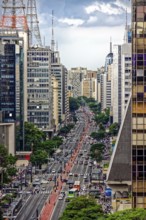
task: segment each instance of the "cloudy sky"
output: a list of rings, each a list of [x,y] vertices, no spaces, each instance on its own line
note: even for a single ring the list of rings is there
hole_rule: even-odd
[[[45,35],[45,42],[50,45],[51,37],[51,13],[54,9],[54,25],[55,39],[58,43],[58,48],[60,52],[61,58],[62,63],[68,68],[79,66],[87,67],[89,69],[96,69],[104,64],[106,54],[109,53],[109,47],[110,37],[112,38],[113,44],[119,44],[123,42],[124,31],[125,25],[126,15],[125,11],[127,7],[129,23],[130,21],[130,0],[36,0],[37,4],[38,15],[42,40]]]

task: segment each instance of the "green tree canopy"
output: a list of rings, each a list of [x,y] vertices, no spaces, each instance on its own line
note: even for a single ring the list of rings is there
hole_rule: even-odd
[[[106,219],[107,220],[145,220],[146,218],[146,210],[144,209],[130,209],[128,210],[127,210],[116,212],[113,214],[109,215]]]
[[[109,120],[109,115],[105,113],[101,112],[103,113],[101,113],[97,115],[96,115],[94,119],[97,124],[103,123],[101,124],[107,124]]]
[[[69,99],[69,104],[70,112],[75,112],[80,106],[78,99],[71,97]]]
[[[30,161],[33,163],[31,164],[38,165],[39,165],[41,169],[41,165],[46,163],[48,159],[48,155],[46,151],[44,150],[38,150],[34,152],[31,156]]]
[[[10,181],[10,177],[15,175],[17,171],[17,168],[16,170],[15,165],[17,158],[11,154],[9,155],[7,150],[5,146],[0,144],[0,167],[4,168],[3,171],[3,182],[6,183],[8,182],[6,181]]]
[[[101,206],[97,204],[96,200],[90,197],[83,196],[79,196],[81,197],[74,198],[67,206],[63,214],[60,218],[60,220],[95,220],[100,219],[98,218],[104,216]]]
[[[105,145],[101,143],[96,143],[98,144],[94,144],[91,146],[90,153],[91,158],[95,159],[97,162],[101,162],[103,158],[103,152],[105,148]]]
[[[30,150],[33,148],[31,147],[35,148],[38,144],[44,140],[45,140],[46,136],[45,138],[45,133],[37,128],[33,123],[25,122],[25,143],[26,147]]]
[[[90,136],[94,139],[98,140],[98,141],[106,137],[106,133],[105,130],[98,130],[98,132],[92,132]]]
[[[111,126],[110,124],[109,130],[109,134],[113,136],[116,136],[118,134],[119,128],[119,124],[115,122],[115,124],[114,122]]]
[[[13,154],[9,154],[7,160],[8,158],[8,164],[14,166],[16,164],[17,158],[18,157],[11,155]]]
[[[62,134],[66,134],[70,132],[70,131],[74,126],[74,124],[68,124],[68,125],[61,128],[59,133]]]

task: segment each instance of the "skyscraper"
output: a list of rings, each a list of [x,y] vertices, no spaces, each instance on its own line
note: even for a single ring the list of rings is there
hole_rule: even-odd
[[[19,141],[16,145],[16,149],[20,149],[20,148],[24,150],[23,124],[26,119],[27,121],[27,96],[26,85],[27,59],[28,37],[27,31],[9,30],[5,29],[1,29],[0,32],[0,110],[3,116],[2,122],[9,123],[15,123],[20,124]]]
[[[28,62],[27,75],[27,79],[28,107],[28,121],[35,124],[36,125],[41,129],[46,132],[49,132],[52,127],[51,123],[52,123],[52,97],[51,76],[51,50],[48,48],[37,47],[35,48],[33,47],[28,49]]]
[[[146,208],[146,0],[133,0],[132,3],[132,191],[133,207]]]

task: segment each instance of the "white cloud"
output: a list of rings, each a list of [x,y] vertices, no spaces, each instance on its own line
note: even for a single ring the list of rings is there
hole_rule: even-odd
[[[56,27],[55,32],[55,38],[58,42],[58,46],[60,53],[61,58],[61,62],[69,69],[72,67],[78,66],[82,66],[95,70],[99,67],[103,65],[104,65],[106,56],[109,52],[110,48],[109,44],[110,42],[110,36],[112,37],[113,43],[114,44],[121,44],[123,41],[124,30],[124,26],[112,27],[87,28],[83,27],[76,27],[72,26],[67,28],[65,27],[61,27],[63,28]],[[46,43],[51,41],[51,39],[47,39],[52,37],[50,36],[51,30],[43,30],[45,36],[49,36],[46,38]]]
[[[84,20],[80,19],[76,19],[70,18],[72,19],[68,18],[61,18],[60,20],[59,18],[59,22],[74,26],[78,26],[83,24],[84,22]]]
[[[129,5],[125,5],[123,1],[119,0],[116,0],[116,2],[114,2],[115,5],[121,8],[123,8],[123,10],[126,10],[127,8],[127,12],[130,13],[131,13],[131,6]]]
[[[85,8],[86,13],[89,14],[93,13],[97,11],[111,15],[116,15],[121,14],[123,13],[123,9],[119,8],[114,8],[108,3],[103,3],[95,2],[94,4],[90,5]]]
[[[92,24],[96,22],[97,22],[98,18],[95,16],[90,16],[87,22],[88,24]]]

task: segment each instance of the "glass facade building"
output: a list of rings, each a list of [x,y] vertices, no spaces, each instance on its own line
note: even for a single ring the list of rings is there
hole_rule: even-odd
[[[16,119],[16,95],[15,91],[16,87],[15,72],[15,44],[4,44],[6,45],[1,45],[3,51],[4,52],[0,54],[0,111],[2,111],[3,115],[3,122],[14,122]]]
[[[132,3],[132,195],[133,207],[142,208],[146,208],[146,0],[133,0]]]

